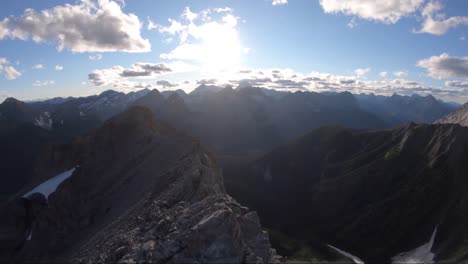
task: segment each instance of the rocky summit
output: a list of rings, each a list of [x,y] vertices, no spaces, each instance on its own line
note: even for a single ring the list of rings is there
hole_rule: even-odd
[[[149,109],[141,107],[133,107],[109,120],[102,126],[76,139],[72,143],[50,146],[36,163],[34,180],[17,195],[2,205],[0,221],[1,262],[13,262],[140,263],[147,262],[158,263],[274,263],[280,260],[271,246],[268,235],[262,228],[257,214],[238,203],[225,192],[221,172],[213,158],[197,141],[157,121]],[[55,190],[50,186],[59,180]],[[65,170],[70,172],[67,177],[63,177]]]

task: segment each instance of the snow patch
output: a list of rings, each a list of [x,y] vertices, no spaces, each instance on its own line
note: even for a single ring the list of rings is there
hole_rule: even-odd
[[[43,194],[46,199],[47,200],[50,194],[51,194],[56,191],[56,190],[61,183],[67,179],[72,176],[72,175],[78,166],[77,166],[73,168],[55,176],[39,185],[21,197],[25,198],[29,198],[32,194],[39,193]]]
[[[49,112],[45,112],[42,114],[37,118],[35,120],[34,124],[37,126],[47,130],[51,130],[52,129],[53,121]]]
[[[413,250],[397,255],[392,258],[392,263],[395,264],[411,263],[418,264],[430,264],[434,263],[435,254],[431,252],[435,239],[437,231],[437,226],[432,234],[431,238],[430,238],[429,242]]]
[[[339,253],[340,254],[354,261],[354,263],[359,264],[366,264],[361,259],[347,252],[337,248],[331,245],[326,245],[329,247],[333,249]]]

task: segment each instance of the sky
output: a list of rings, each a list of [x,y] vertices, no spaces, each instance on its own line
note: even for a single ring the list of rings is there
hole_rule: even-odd
[[[202,84],[241,86],[249,85],[273,89],[296,91],[371,93],[385,95],[396,93],[404,95],[433,95],[439,99],[461,103],[468,102],[468,1],[464,0],[213,0],[183,0],[165,1],[143,0],[75,0],[71,1],[3,0],[0,12],[0,102],[8,96],[24,100],[44,99],[60,96],[85,96],[111,89],[127,92],[143,89],[173,90],[182,89],[188,92]]]

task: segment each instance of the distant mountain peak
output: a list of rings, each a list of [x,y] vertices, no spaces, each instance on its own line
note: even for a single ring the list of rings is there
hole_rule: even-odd
[[[214,85],[201,84],[201,85],[194,89],[190,94],[191,95],[203,95],[204,93],[211,92],[215,92],[219,91],[223,89],[223,87]]]
[[[12,97],[7,97],[9,98],[6,98],[2,104],[11,104],[9,105],[18,104],[25,104],[25,103],[17,99]]]

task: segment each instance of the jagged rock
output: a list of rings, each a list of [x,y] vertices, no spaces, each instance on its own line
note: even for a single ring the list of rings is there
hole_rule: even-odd
[[[468,103],[466,103],[459,108],[445,116],[437,120],[435,123],[444,124],[459,124],[463,126],[468,126]]]
[[[12,210],[17,212],[10,223],[26,223],[9,236],[15,239],[9,243],[11,259],[16,262],[54,261],[84,263],[165,263],[228,262],[232,263],[249,262],[269,263],[279,261],[275,251],[271,249],[267,234],[261,228],[257,215],[250,212],[226,194],[220,169],[209,153],[203,149],[197,141],[155,120],[150,110],[140,107],[136,107],[110,120],[101,127],[67,145],[58,146],[49,148],[36,169],[37,176],[31,188],[68,169],[76,167],[74,173],[62,182],[48,198],[46,206],[42,194],[34,194],[11,204]],[[24,240],[30,230],[33,234],[31,240]]]

